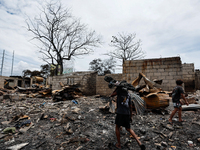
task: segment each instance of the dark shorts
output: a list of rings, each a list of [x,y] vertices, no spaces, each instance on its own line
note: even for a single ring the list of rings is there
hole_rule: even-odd
[[[122,126],[126,128],[130,129],[130,115],[127,115],[117,114],[115,121],[115,124],[119,126]]]
[[[173,102],[174,109],[175,108],[179,108],[183,105],[179,102]]]

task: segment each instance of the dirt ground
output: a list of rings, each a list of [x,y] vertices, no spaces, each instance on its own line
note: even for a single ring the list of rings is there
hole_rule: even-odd
[[[25,150],[100,150],[115,150],[114,144],[116,141],[114,119],[115,121],[115,114],[110,113],[107,111],[100,111],[98,107],[107,105],[107,100],[102,97],[95,98],[95,96],[91,96],[89,97],[81,97],[76,99],[76,101],[63,101],[54,103],[51,98],[31,98],[19,101],[12,102],[8,99],[4,100],[0,99],[0,129],[1,133],[5,128],[15,126],[17,122],[13,121],[7,125],[5,122],[13,119],[12,118],[21,114],[29,116],[33,126],[25,132],[21,132],[17,129],[15,133],[4,134],[0,133],[0,150],[8,149],[12,146],[23,143],[28,144],[20,149]],[[180,123],[178,121],[178,115],[174,116],[173,125],[168,124],[169,113],[171,112],[172,107],[170,106],[163,110],[149,110],[143,115],[134,115],[131,127],[139,137],[141,142],[145,145],[147,150],[154,150],[158,149],[163,150],[200,150],[200,110],[190,111],[183,111],[182,116],[186,122]],[[121,134],[121,139],[122,149],[133,150],[138,150],[140,149],[136,142],[125,129],[122,129]]]

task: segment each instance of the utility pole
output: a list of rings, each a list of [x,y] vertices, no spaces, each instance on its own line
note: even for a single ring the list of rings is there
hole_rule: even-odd
[[[2,62],[1,67],[1,77],[2,75],[3,70],[3,66],[4,58],[5,50],[3,50]]]
[[[13,51],[12,64],[11,73],[11,75],[12,77],[13,69],[14,57],[14,51]]]

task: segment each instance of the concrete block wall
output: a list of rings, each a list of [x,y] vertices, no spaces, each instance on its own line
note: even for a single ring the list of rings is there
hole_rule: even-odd
[[[180,57],[171,57],[169,58],[149,59],[137,60],[125,61],[125,63],[123,65],[123,79],[130,83],[135,79],[137,78],[140,72],[141,72],[146,75],[145,76],[151,80],[158,79],[163,79],[163,81],[162,85],[155,85],[159,88],[161,88],[164,90],[171,91],[176,85],[175,81],[178,79],[182,79],[183,78],[182,73],[182,65]]]
[[[200,70],[195,70],[195,90],[200,90]]]
[[[184,84],[185,92],[190,91],[194,88],[192,83],[198,78],[198,84],[200,89],[200,72],[194,72],[194,64],[182,64],[180,57],[172,57],[168,58],[149,59],[137,60],[125,61],[123,65],[123,74],[109,74],[106,76],[110,76],[119,81],[125,80],[130,83],[137,78],[140,72],[144,73],[145,76],[151,80],[158,79],[163,79],[162,85],[156,85],[156,87],[161,88],[167,91],[171,91],[176,85],[175,81],[178,79],[183,79],[185,83]],[[81,85],[80,89],[87,95],[94,95],[96,94],[104,96],[109,96],[113,92],[114,88],[110,89],[107,82],[103,80],[105,76],[98,76],[96,72],[75,72],[75,73],[59,76],[51,77],[46,81],[53,85],[52,89],[61,89],[59,82],[61,81],[65,84],[79,84]],[[141,80],[140,84],[144,84],[143,80]]]
[[[195,90],[195,73],[194,64],[192,63],[187,63],[189,64],[184,63],[183,65],[182,63],[182,71],[183,79],[185,87],[185,91],[187,91],[194,92]]]
[[[9,77],[4,76],[0,76],[0,87],[3,88],[4,88],[4,80],[8,78]]]
[[[114,79],[118,81],[122,81],[123,80],[122,78],[122,74],[108,74],[104,76],[97,76],[96,79],[96,94],[98,95],[105,96],[109,96],[113,92],[115,88],[110,89],[108,86],[108,82],[107,82],[104,80],[105,76],[110,76]]]
[[[19,80],[22,84],[21,87],[25,87],[24,86],[22,78],[13,77],[1,76],[0,77],[0,87],[3,88],[4,88],[4,80],[7,79],[12,79],[13,81],[14,82],[10,82],[9,85],[9,86],[13,87],[18,86],[18,84]],[[25,80],[26,80],[26,79],[25,78]]]
[[[60,82],[61,82],[65,85],[69,85],[80,84],[79,88],[83,93],[85,95],[95,95],[96,93],[96,80],[97,72],[93,72],[90,71],[86,72],[77,72],[69,74],[62,75],[58,76],[49,77],[47,80],[47,84],[52,85],[52,89],[54,90],[58,90],[63,88],[60,86]]]

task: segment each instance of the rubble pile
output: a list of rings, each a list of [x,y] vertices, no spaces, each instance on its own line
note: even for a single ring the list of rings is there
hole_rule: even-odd
[[[72,100],[53,102],[51,98],[48,97],[44,98],[26,98],[22,100],[13,101],[9,99],[3,99],[1,96],[0,105],[0,149],[2,150],[6,149],[37,150],[51,149],[58,150],[101,150],[115,149],[114,145],[112,144],[116,142],[114,119],[115,121],[115,114],[108,111],[102,111],[98,108],[101,106],[105,106],[108,102],[107,98],[93,96],[87,97],[82,96]],[[200,149],[200,113],[199,109],[191,111],[182,111],[182,118],[187,121],[179,124],[178,120],[178,116],[174,116],[173,125],[168,123],[169,113],[173,108],[170,104],[164,112],[159,110],[155,111],[148,111],[143,115],[136,115],[135,111],[133,117],[133,122],[131,123],[131,127],[139,137],[141,142],[145,144],[147,150],[154,150],[158,149],[165,150],[177,150]],[[139,150],[138,144],[136,142],[123,128],[121,132],[121,140],[123,148],[121,149],[126,149]]]
[[[9,90],[2,88],[0,88],[0,96],[4,95],[5,94],[8,92],[9,92]]]
[[[40,98],[51,97],[52,93],[52,89],[50,88],[36,86],[32,87],[24,88],[18,86],[13,89],[0,88],[0,96],[4,95],[3,96],[4,99],[9,99],[14,101],[16,100],[30,98],[35,98],[33,97]]]
[[[80,91],[78,87],[80,86],[78,85],[69,85],[65,86],[61,83],[60,82],[62,89],[60,90],[56,90],[52,91],[52,95],[54,103],[55,102],[69,100],[70,100],[80,97],[78,96],[82,96],[82,92]]]
[[[156,88],[155,84],[162,84],[162,80],[163,79],[159,80],[156,79],[152,81],[146,77],[143,73],[139,73],[139,75],[131,84],[136,88],[136,92],[138,92],[140,96],[146,103],[146,108],[150,109],[165,108],[169,106],[169,100],[171,99],[170,96],[170,92],[166,91],[164,91],[160,88]],[[141,85],[140,82],[143,77],[144,83],[144,85]]]
[[[111,99],[107,97],[95,96],[91,96],[85,97],[79,89],[79,85],[65,85],[60,81],[61,90],[53,90],[49,87],[34,86],[27,88],[17,87],[13,89],[0,88],[0,150],[8,149],[15,150],[19,149],[26,150],[42,150],[46,149],[61,150],[116,150],[114,143],[117,141],[115,133],[115,114],[116,102],[115,98]],[[173,109],[170,94],[171,93],[155,87],[155,84],[161,84],[163,80],[158,80],[150,81],[144,74],[140,73],[138,77],[130,85],[125,82],[119,82],[128,85],[129,90],[133,85],[135,92],[130,92],[134,107],[133,121],[130,126],[138,136],[141,142],[145,145],[147,150],[177,150],[200,149],[200,107],[198,99],[200,98],[200,90],[193,94],[188,94],[186,98],[190,104],[189,106],[183,105],[182,118],[187,121],[179,123],[177,115],[173,119],[173,124],[168,122],[169,114]],[[128,134],[124,129],[121,130],[121,137],[122,149],[127,149],[138,150],[140,149],[135,139]],[[145,85],[138,85],[143,77]],[[109,84],[111,86],[119,83]]]
[[[82,92],[78,89],[79,85],[71,85],[63,86],[65,85],[60,86],[63,88],[60,90],[53,90],[49,87],[40,86],[36,85],[32,85],[32,87],[23,88],[18,86],[13,89],[0,88],[0,96],[3,96],[4,99],[9,99],[13,101],[19,100],[23,100],[27,98],[44,98],[53,97],[53,101],[56,102],[60,101],[71,100],[76,98],[80,96],[82,96]]]

